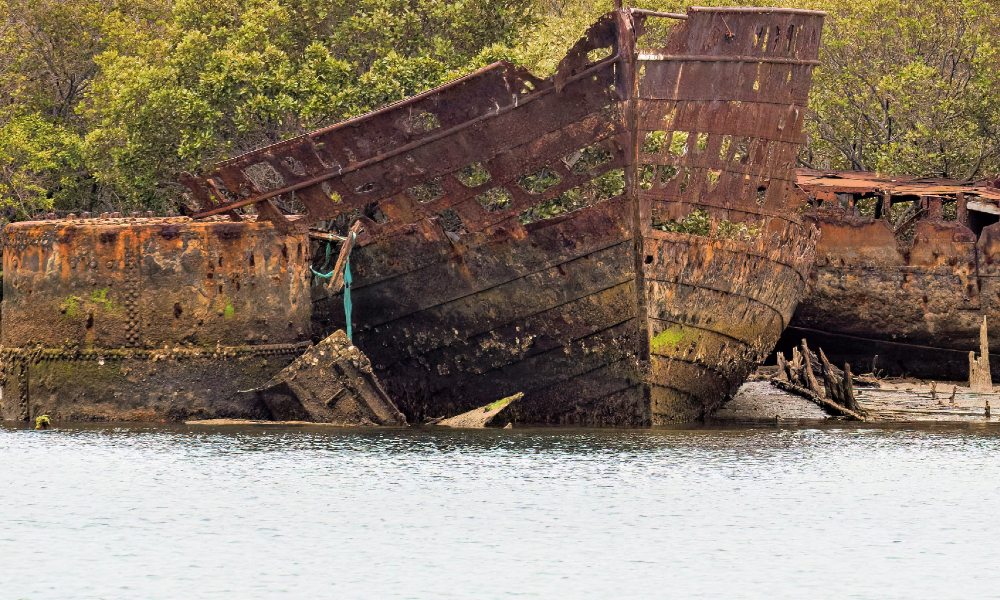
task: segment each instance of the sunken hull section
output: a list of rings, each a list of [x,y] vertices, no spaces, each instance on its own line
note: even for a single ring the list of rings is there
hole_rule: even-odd
[[[253,204],[261,215],[291,229],[338,218],[342,226],[358,217],[365,225],[351,256],[354,342],[369,356],[386,390],[411,420],[456,414],[516,392],[524,392],[513,418],[526,423],[644,426],[696,419],[725,400],[773,345],[801,295],[813,241],[797,219],[787,217],[792,166],[801,135],[801,119],[819,41],[821,13],[770,9],[693,9],[685,16],[618,10],[595,24],[562,62],[554,78],[543,80],[503,63],[375,113],[228,161],[192,188],[209,216]],[[316,288],[315,319],[330,329],[344,326],[343,298]],[[649,19],[677,18],[666,47],[649,52],[635,49]],[[663,222],[680,223],[695,210],[704,211],[710,226],[704,231],[660,231]],[[285,216],[274,201],[293,197],[304,215]],[[737,240],[718,231],[734,229],[752,233]],[[588,60],[603,48],[607,58]]]

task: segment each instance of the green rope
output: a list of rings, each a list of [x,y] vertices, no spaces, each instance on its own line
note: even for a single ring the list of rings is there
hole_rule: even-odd
[[[348,255],[345,265],[344,278],[344,306],[346,326],[346,334],[350,342],[353,342],[352,329],[352,305],[351,294],[352,276],[350,266],[350,256]]]
[[[318,279],[323,279],[330,280],[334,274],[334,270],[330,268],[331,250],[331,242],[327,240],[325,251],[325,260],[322,269],[330,269],[329,273],[323,273],[317,270],[310,265],[310,269],[313,275]],[[314,284],[318,282],[315,280]]]
[[[346,326],[346,334],[349,340],[353,342],[352,331],[352,314],[351,285],[353,280],[350,265],[350,251],[345,259],[344,274],[344,306]],[[326,247],[323,269],[329,268],[329,272],[325,273],[318,271],[310,265],[310,270],[317,279],[321,279],[330,280],[334,275],[335,268],[330,268],[331,251],[331,244],[328,240]],[[356,234],[352,230],[351,235],[350,242],[346,241],[343,243],[353,243],[356,238]]]

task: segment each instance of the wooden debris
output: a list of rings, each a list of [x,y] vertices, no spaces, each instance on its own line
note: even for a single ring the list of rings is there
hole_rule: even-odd
[[[318,344],[313,346],[260,388],[242,393],[255,395],[267,408],[274,420],[320,422],[344,425],[382,425],[397,426],[406,425],[406,419],[382,388],[372,371],[370,361],[358,348],[352,345],[343,331],[338,330]]]
[[[520,392],[511,396],[502,399],[485,406],[439,421],[438,426],[458,428],[477,428],[496,427],[511,428],[510,407],[517,401],[523,398],[524,394]]]
[[[993,390],[992,379],[989,361],[989,351],[987,321],[984,315],[980,330],[980,356],[976,357],[974,350],[969,352],[969,386],[972,391],[980,393],[991,393]]]
[[[821,398],[812,391],[802,386],[775,379],[771,381],[772,385],[788,392],[795,394],[812,401],[821,407],[829,414],[846,417],[853,420],[864,421],[868,420],[866,415],[859,413],[825,398]]]
[[[831,364],[821,349],[817,358],[809,348],[807,342],[803,339],[800,348],[793,348],[791,361],[787,360],[780,352],[777,357],[778,375],[771,381],[776,387],[812,400],[831,414],[859,420],[867,420],[866,411],[858,403],[854,395],[853,380],[849,364],[845,364],[845,369],[841,371]],[[824,384],[821,388],[815,372],[813,364],[818,364]]]

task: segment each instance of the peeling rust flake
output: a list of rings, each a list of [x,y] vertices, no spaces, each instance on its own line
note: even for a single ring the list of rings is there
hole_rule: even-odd
[[[699,418],[726,400],[777,341],[804,289],[816,238],[795,211],[794,166],[824,16],[819,11],[755,8],[691,8],[684,15],[623,8],[604,15],[567,54],[552,78],[542,79],[503,61],[378,111],[225,161],[203,177],[184,179],[201,208],[195,218],[226,214],[236,218],[250,207],[283,230],[334,227],[340,234],[359,220],[364,229],[351,256],[354,342],[369,356],[387,391],[411,421],[454,414],[524,391],[511,416],[519,422],[647,426]],[[313,319],[328,331],[344,326],[341,294],[332,290],[316,300]],[[663,47],[642,47],[648,20],[673,24]],[[284,214],[278,206],[302,206],[301,214]]]

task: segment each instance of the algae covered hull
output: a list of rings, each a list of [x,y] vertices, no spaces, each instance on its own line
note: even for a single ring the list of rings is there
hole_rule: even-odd
[[[617,9],[597,21],[561,62],[554,77],[544,80],[510,64],[500,62],[436,89],[351,120],[225,161],[204,177],[186,180],[205,217],[225,213],[239,220],[244,206],[283,229],[302,231],[361,220],[365,227],[351,256],[354,342],[369,356],[386,389],[410,419],[455,414],[517,392],[525,392],[513,418],[522,422],[645,425],[698,418],[724,401],[774,345],[803,292],[814,240],[794,211],[793,167],[802,138],[802,121],[820,38],[823,13],[771,8],[693,8],[683,15]],[[319,293],[313,317],[330,328],[344,326],[340,295]]]

